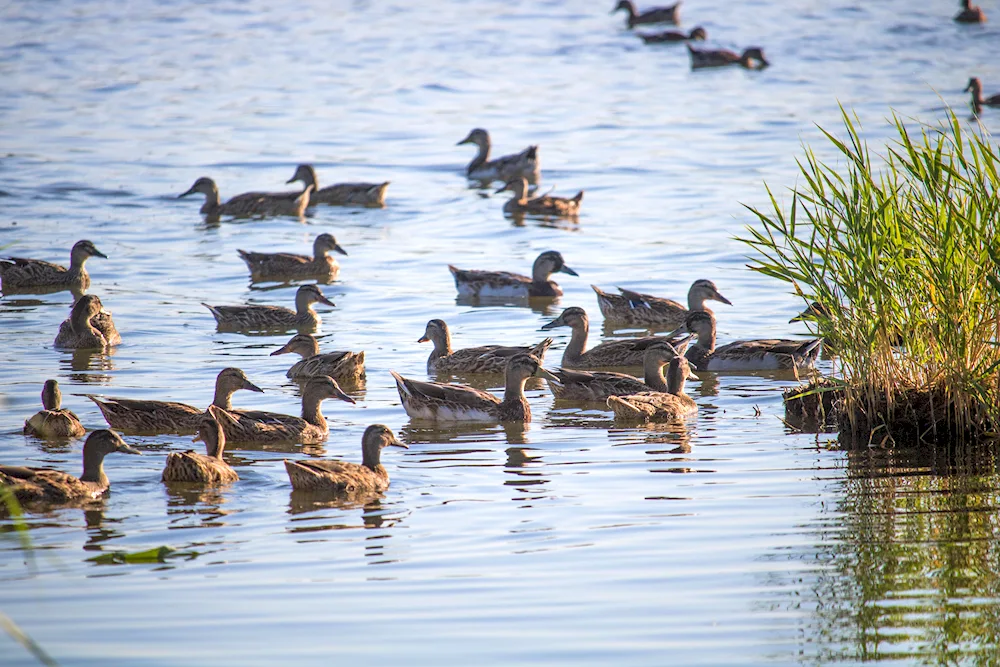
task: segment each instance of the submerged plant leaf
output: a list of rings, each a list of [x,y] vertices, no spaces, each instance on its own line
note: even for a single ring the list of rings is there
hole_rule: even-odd
[[[103,565],[117,564],[165,563],[168,558],[183,558],[192,559],[198,556],[198,552],[190,551],[179,551],[168,546],[163,546],[136,552],[117,551],[105,553],[85,560]]]

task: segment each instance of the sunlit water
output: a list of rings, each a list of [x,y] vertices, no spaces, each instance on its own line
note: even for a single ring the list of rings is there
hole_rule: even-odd
[[[751,219],[741,204],[765,205],[764,180],[783,198],[804,141],[830,156],[814,125],[837,129],[840,103],[858,113],[874,146],[881,146],[889,112],[936,123],[949,103],[967,117],[966,79],[978,74],[990,93],[1000,85],[997,26],[955,26],[957,3],[684,2],[684,29],[704,25],[714,46],[762,45],[773,68],[691,73],[683,47],[644,48],[602,2],[473,2],[456,3],[9,3],[0,15],[0,242],[8,253],[66,263],[72,242],[88,237],[111,258],[91,260],[92,289],[113,313],[126,342],[109,356],[72,355],[50,345],[72,299],[68,292],[0,299],[0,461],[79,470],[80,442],[51,446],[19,434],[46,377],[60,380],[65,402],[92,429],[105,423],[85,393],[209,402],[219,369],[239,365],[266,394],[237,393],[237,405],[298,413],[298,389],[283,377],[290,357],[267,356],[289,337],[219,333],[203,303],[292,303],[295,285],[251,285],[235,249],[308,251],[316,233],[331,231],[347,250],[339,281],[323,288],[338,306],[321,308],[325,349],[366,350],[369,380],[356,405],[327,401],[332,430],[325,448],[231,451],[240,482],[205,492],[169,490],[158,480],[166,452],[190,448],[188,437],[128,438],[147,455],[108,457],[113,492],[102,507],[29,514],[26,550],[5,519],[0,528],[0,609],[59,661],[73,665],[280,664],[765,664],[995,660],[998,592],[997,476],[992,455],[844,453],[825,435],[795,434],[785,427],[780,392],[795,379],[764,375],[706,376],[688,386],[701,412],[683,426],[619,429],[599,406],[555,405],[541,383],[528,390],[535,419],[523,432],[492,427],[435,430],[407,420],[387,370],[423,378],[428,348],[415,343],[430,317],[448,320],[457,346],[538,341],[541,326],[568,304],[588,309],[597,341],[602,322],[590,285],[624,285],[680,298],[694,278],[712,278],[735,305],[718,307],[720,339],[806,334],[786,321],[802,307],[782,286],[745,270],[747,248],[733,239]],[[315,163],[321,182],[391,180],[386,210],[317,208],[304,223],[289,218],[205,225],[196,201],[175,199],[200,175],[215,177],[224,198],[246,190],[279,190],[299,162]],[[476,125],[491,130],[497,155],[539,143],[545,191],[586,192],[579,223],[514,225],[501,215],[502,199],[468,187],[460,172],[473,150],[453,145]],[[393,486],[378,501],[317,505],[291,494],[281,459],[315,454],[360,460],[360,435],[375,421],[390,425],[411,447],[384,453]],[[539,251],[556,248],[581,277],[557,276],[567,295],[548,310],[458,305],[447,265],[527,272]],[[116,563],[116,556],[165,546],[175,550],[159,563]],[[33,665],[29,653],[0,634],[0,664]],[[561,328],[547,363],[556,365],[569,332]],[[987,0],[983,9],[998,21],[1000,4]]]

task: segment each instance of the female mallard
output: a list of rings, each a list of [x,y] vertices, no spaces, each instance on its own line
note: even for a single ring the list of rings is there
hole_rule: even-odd
[[[955,22],[966,23],[986,23],[986,16],[982,9],[978,6],[972,4],[971,0],[960,0],[960,5],[962,9],[954,18]]]
[[[189,482],[206,484],[227,483],[236,481],[240,478],[234,469],[222,459],[226,442],[225,435],[217,420],[207,412],[201,415],[198,424],[198,430],[192,442],[201,441],[205,443],[207,455],[200,454],[192,450],[168,453],[166,464],[161,478],[163,482]]]
[[[741,56],[728,49],[710,50],[699,50],[687,45],[690,56],[692,69],[697,69],[738,65],[748,69],[762,69],[770,65],[764,56],[762,50],[758,47],[752,47],[745,49]]]
[[[485,129],[478,128],[472,130],[467,137],[456,145],[462,145],[472,143],[478,147],[478,152],[475,158],[469,163],[466,172],[469,179],[481,181],[487,183],[497,180],[506,183],[515,178],[522,177],[532,184],[537,184],[540,180],[540,168],[537,152],[538,146],[530,146],[517,154],[507,155],[491,160],[489,158],[491,143],[489,135]]]
[[[521,346],[508,347],[496,345],[491,345],[453,350],[451,346],[451,336],[448,326],[443,320],[433,319],[427,323],[424,334],[417,342],[433,341],[434,347],[427,361],[427,372],[479,373],[504,373],[507,362],[515,354],[530,354],[542,361],[546,352],[553,341],[548,337],[533,347]]]
[[[580,191],[572,198],[567,198],[545,195],[529,199],[527,194],[528,190],[528,182],[522,177],[517,177],[506,183],[503,187],[496,191],[497,194],[507,191],[513,192],[513,196],[504,204],[503,210],[506,214],[517,215],[522,214],[573,217],[578,215],[584,192]]]
[[[306,188],[313,185],[313,190],[309,199],[309,206],[314,206],[318,204],[339,205],[354,205],[380,208],[385,206],[385,194],[390,183],[388,181],[380,184],[366,183],[343,183],[319,188],[314,168],[310,165],[304,164],[298,166],[292,178],[286,182],[290,184],[297,181],[303,182]]]
[[[284,215],[302,217],[309,203],[309,199],[312,187],[307,186],[302,192],[274,193],[253,192],[245,193],[236,196],[221,204],[218,188],[212,178],[202,177],[195,181],[191,188],[178,197],[185,197],[194,193],[202,193],[207,197],[199,212],[211,217],[226,215],[236,217],[279,216]]]
[[[83,295],[73,306],[70,317],[61,323],[59,331],[54,341],[54,346],[59,347],[77,349],[103,349],[117,345],[121,343],[121,338],[116,329],[109,313],[102,315],[103,306],[99,298],[94,295]],[[102,326],[98,329],[97,323]]]
[[[358,464],[342,461],[309,459],[294,461],[286,459],[284,463],[293,489],[306,492],[341,494],[383,492],[389,487],[389,475],[380,461],[381,449],[390,446],[409,448],[405,444],[398,440],[389,428],[379,423],[367,427],[362,440],[362,464]]]
[[[716,348],[716,323],[714,315],[707,311],[690,312],[685,322],[676,333],[686,331],[697,335],[697,342],[688,348],[686,357],[700,371],[747,371],[810,368],[814,366],[822,345],[822,339],[796,340],[773,339],[738,341]]]
[[[268,278],[291,279],[302,277],[311,277],[335,279],[339,272],[339,265],[336,260],[328,255],[329,250],[347,256],[346,252],[337,242],[331,234],[325,233],[317,236],[313,245],[313,257],[288,253],[266,253],[238,250],[238,252],[247,265],[254,279]]]
[[[261,443],[286,442],[291,441],[303,444],[317,444],[326,440],[328,433],[328,425],[321,411],[322,400],[335,398],[354,404],[355,400],[345,393],[331,377],[311,378],[306,385],[302,397],[302,417],[264,411],[227,410],[210,406],[209,411],[221,425],[228,440],[238,442]]]
[[[553,372],[560,382],[550,382],[549,387],[555,397],[561,399],[583,401],[605,401],[608,396],[634,394],[650,391],[657,392],[665,392],[669,389],[662,370],[677,354],[677,350],[667,342],[662,342],[648,346],[643,356],[644,380],[620,373],[579,371],[561,368]],[[687,342],[681,344],[682,352]]]
[[[660,23],[673,23],[675,24],[679,22],[679,8],[680,2],[667,6],[650,8],[640,13],[636,9],[634,3],[630,0],[620,0],[611,13],[612,15],[621,10],[625,10],[628,14],[626,21],[627,28],[631,29],[637,25]]]
[[[667,374],[667,391],[650,391],[624,396],[608,396],[607,403],[614,413],[616,418],[627,421],[671,421],[697,413],[697,404],[684,391],[685,381],[690,378],[698,379],[691,374],[689,363],[678,349],[669,363]]]
[[[593,285],[601,312],[606,320],[634,326],[651,326],[676,327],[682,325],[689,311],[706,310],[705,303],[709,299],[732,305],[730,301],[719,292],[712,281],[704,279],[694,281],[689,290],[687,300],[688,304],[687,308],[675,301],[619,288],[620,295],[605,292]]]
[[[980,115],[983,106],[1000,107],[1000,93],[995,94],[985,99],[982,94],[982,85],[978,77],[971,77],[965,90],[967,92],[971,91],[972,99],[972,106],[975,115]]]
[[[562,255],[556,251],[546,251],[538,256],[533,265],[531,278],[519,274],[476,270],[463,270],[449,264],[449,268],[453,275],[459,295],[469,297],[515,297],[519,298],[532,297],[557,297],[563,294],[557,283],[549,279],[552,273],[560,272],[575,276],[579,275],[565,264]]]
[[[320,354],[318,341],[310,334],[296,334],[281,348],[272,352],[270,356],[292,353],[299,354],[303,358],[291,366],[285,376],[295,380],[329,376],[340,382],[356,382],[365,378],[365,353],[345,351],[331,352]]]
[[[707,39],[707,33],[703,27],[695,27],[688,34],[678,31],[668,31],[652,34],[638,34],[645,44],[672,43],[679,43],[685,41],[703,41]]]
[[[95,499],[106,493],[111,485],[102,468],[105,455],[115,452],[135,454],[141,453],[124,442],[119,435],[111,431],[102,429],[92,432],[83,446],[83,474],[78,478],[55,469],[0,465],[0,486],[11,492],[20,504],[49,503],[61,503]]]
[[[204,411],[183,403],[163,401],[97,397],[93,395],[87,395],[99,408],[109,425],[113,428],[128,432],[147,433],[190,433],[198,428]],[[227,410],[232,410],[232,395],[237,391],[243,389],[263,394],[262,389],[250,381],[242,370],[230,367],[222,370],[217,377],[212,405]]]
[[[336,305],[324,296],[318,286],[310,284],[298,287],[295,300],[296,306],[295,311],[283,307],[266,305],[214,306],[201,304],[210,310],[220,327],[235,329],[256,330],[278,328],[295,328],[300,327],[316,329],[320,322],[319,316],[312,308],[312,304],[317,302],[332,306]]]
[[[23,432],[26,435],[32,435],[42,438],[62,438],[79,437],[85,434],[85,429],[77,417],[71,410],[61,409],[61,393],[57,380],[51,379],[45,381],[41,395],[43,409],[25,421]]]
[[[0,259],[0,289],[6,292],[13,292],[19,289],[25,289],[57,287],[87,289],[90,284],[90,279],[85,267],[85,262],[91,257],[107,258],[107,256],[98,250],[90,240],[80,240],[72,247],[70,268],[40,260],[15,257]]]
[[[411,418],[447,421],[531,422],[531,411],[524,394],[524,384],[529,377],[540,377],[552,380],[557,378],[542,367],[537,357],[529,354],[516,354],[508,360],[505,373],[505,391],[503,400],[488,392],[464,385],[418,381],[405,378],[392,371],[404,409]]]
[[[637,366],[644,366],[644,354],[650,346],[671,341],[671,337],[657,336],[609,341],[598,345],[589,350],[585,350],[589,331],[589,320],[585,311],[578,307],[571,307],[564,310],[557,319],[542,326],[542,331],[564,326],[572,328],[571,338],[564,351],[561,364],[565,368],[587,369],[608,367]]]

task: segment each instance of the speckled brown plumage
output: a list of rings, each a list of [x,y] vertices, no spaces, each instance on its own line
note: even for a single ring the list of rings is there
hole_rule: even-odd
[[[355,383],[365,378],[365,352],[338,351],[325,353],[319,353],[319,344],[312,334],[296,334],[281,348],[272,352],[270,356],[292,353],[299,354],[303,358],[291,366],[285,375],[292,380],[329,376],[341,383]]]
[[[211,178],[201,177],[195,181],[191,188],[178,197],[185,197],[194,193],[201,193],[205,195],[205,202],[199,211],[209,217],[227,216],[240,217],[290,216],[302,217],[309,203],[310,187],[301,192],[270,193],[256,192],[242,193],[221,204],[218,186]]]
[[[716,324],[714,315],[707,311],[695,311],[690,313],[680,331],[686,331],[697,335],[697,342],[689,347],[686,356],[698,371],[741,371],[776,370],[813,367],[821,350],[822,339],[791,340],[787,339],[766,339],[737,341],[716,348]]]
[[[557,297],[562,295],[562,291],[556,282],[550,279],[552,273],[560,272],[575,276],[579,275],[566,265],[561,254],[556,251],[546,251],[538,256],[533,265],[531,278],[516,273],[473,270],[463,270],[449,264],[449,269],[453,275],[459,296],[479,298],[502,297],[520,298],[537,297]]]
[[[543,326],[543,331],[564,326],[572,328],[571,338],[564,351],[561,363],[564,368],[587,369],[643,365],[643,358],[646,351],[650,346],[666,342],[671,343],[676,342],[674,337],[654,336],[631,339],[608,341],[587,350],[586,345],[589,332],[589,319],[585,311],[578,307],[571,307],[564,310],[559,317]]]
[[[362,444],[363,459],[361,464],[332,460],[305,459],[296,461],[286,459],[284,462],[293,490],[317,493],[344,494],[382,492],[388,488],[390,482],[388,473],[380,461],[381,450],[388,446],[408,447],[398,440],[389,428],[379,423],[368,427],[363,435]]]
[[[310,196],[309,206],[315,206],[321,204],[347,206],[363,206],[373,208],[380,208],[385,206],[385,197],[389,182],[377,183],[342,183],[320,188],[316,175],[315,170],[311,165],[304,164],[298,166],[293,177],[287,183],[301,181],[305,187],[313,186],[313,190]]]
[[[71,262],[69,268],[42,260],[14,257],[0,259],[0,289],[7,293],[12,293],[20,289],[55,287],[86,289],[90,284],[90,279],[85,267],[85,262],[91,257],[107,258],[107,256],[98,250],[90,240],[80,240],[71,249]]]
[[[572,198],[559,197],[550,195],[544,195],[532,198],[528,198],[528,182],[523,178],[519,177],[509,181],[495,193],[512,192],[512,197],[503,205],[503,211],[508,214],[515,215],[526,215],[555,216],[573,218],[578,215],[584,192],[580,191]]]
[[[339,274],[339,263],[327,254],[331,250],[347,256],[346,252],[341,248],[332,235],[325,233],[317,236],[313,245],[313,257],[289,253],[268,253],[247,251],[239,249],[237,251],[248,267],[254,280],[267,278],[282,279],[292,279],[306,277],[312,277],[332,280]]]
[[[600,310],[605,320],[621,324],[637,326],[657,326],[674,328],[682,325],[689,311],[707,309],[705,305],[706,300],[714,300],[731,305],[730,301],[720,293],[712,281],[700,278],[694,282],[689,289],[687,299],[687,307],[673,300],[619,288],[620,294],[608,293],[593,285],[590,287],[595,291]]]
[[[447,325],[443,320],[435,319],[427,323],[424,334],[417,342],[433,341],[434,347],[427,361],[428,372],[478,373],[503,373],[510,358],[517,354],[532,354],[541,361],[552,342],[551,338],[545,339],[533,347],[523,346],[507,346],[491,345],[453,350],[451,346],[451,336]]]
[[[336,305],[324,296],[316,285],[302,285],[296,292],[296,311],[284,307],[267,305],[215,306],[203,303],[216,319],[219,328],[238,330],[253,330],[299,328],[313,330],[321,323],[319,317],[312,308],[312,304],[317,302],[332,306]]]
[[[79,419],[72,411],[61,408],[61,391],[56,380],[50,379],[45,382],[41,394],[43,409],[25,421],[23,432],[26,435],[33,435],[40,438],[65,438],[78,437],[84,435],[85,429]]]
[[[697,413],[697,404],[684,391],[685,382],[691,373],[689,364],[679,349],[670,361],[667,373],[667,391],[650,391],[629,395],[608,397],[607,404],[613,411],[616,418],[625,421],[671,421]]]
[[[506,183],[512,179],[523,178],[533,185],[540,181],[540,162],[538,156],[538,146],[530,146],[519,153],[502,156],[490,160],[491,142],[489,134],[485,129],[475,128],[457,145],[472,144],[477,146],[477,153],[466,169],[467,178],[488,184],[497,180]]]
[[[78,349],[102,349],[121,344],[121,339],[108,312],[103,310],[102,302],[96,295],[84,295],[74,304],[69,318],[62,322],[54,342],[55,347]],[[101,325],[100,329],[94,325]]]
[[[667,384],[661,369],[677,355],[676,349],[668,344],[663,343],[649,346],[643,356],[644,380],[626,374],[610,372],[592,372],[560,368],[552,373],[558,378],[559,382],[549,382],[550,389],[556,398],[567,400],[592,401],[606,401],[608,396],[634,394],[648,391],[667,392]]]
[[[192,442],[202,441],[206,444],[206,455],[190,450],[183,452],[173,452],[168,455],[166,463],[161,479],[165,482],[184,482],[208,484],[230,483],[239,479],[238,474],[222,459],[226,442],[224,433],[218,422],[209,412],[202,414],[198,424],[198,430]]]

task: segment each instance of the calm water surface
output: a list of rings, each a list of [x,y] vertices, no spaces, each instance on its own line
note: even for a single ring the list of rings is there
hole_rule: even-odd
[[[720,339],[807,334],[786,321],[802,307],[784,288],[746,271],[746,248],[732,238],[751,220],[740,203],[765,204],[764,180],[781,192],[796,181],[794,160],[805,141],[829,155],[815,126],[838,127],[838,102],[857,111],[874,146],[883,143],[890,106],[910,118],[936,123],[949,103],[966,115],[965,81],[978,74],[992,93],[1000,84],[1000,3],[982,0],[993,24],[953,25],[956,3],[685,0],[683,28],[704,25],[714,46],[762,45],[773,68],[690,73],[684,48],[643,48],[604,2],[296,3],[10,2],[0,8],[0,242],[9,253],[65,263],[72,242],[89,237],[111,258],[91,260],[92,289],[113,313],[126,343],[107,356],[53,350],[51,341],[72,300],[70,293],[0,298],[0,461],[79,470],[80,443],[46,444],[19,434],[46,377],[60,380],[65,403],[91,429],[105,424],[84,394],[168,398],[205,406],[220,368],[241,366],[266,394],[237,393],[238,405],[297,413],[298,389],[283,377],[289,358],[267,356],[288,337],[219,333],[203,303],[292,303],[295,285],[251,285],[235,249],[307,251],[316,233],[332,231],[347,251],[339,281],[323,288],[338,306],[323,308],[323,347],[367,351],[369,377],[356,405],[327,402],[332,428],[326,447],[231,451],[242,480],[229,488],[202,491],[168,489],[158,481],[166,453],[191,447],[188,437],[129,438],[147,455],[110,457],[106,467],[115,489],[102,506],[28,515],[29,549],[0,521],[0,608],[62,663],[75,665],[370,664],[772,664],[997,662],[999,477],[992,453],[843,453],[828,435],[797,434],[784,425],[780,391],[795,381],[784,375],[708,375],[688,386],[701,411],[684,425],[645,429],[613,428],[609,413],[590,406],[554,405],[543,384],[528,389],[535,420],[523,431],[490,427],[434,430],[405,417],[388,370],[424,378],[427,347],[416,343],[430,317],[447,319],[458,346],[538,341],[539,327],[569,304],[588,308],[596,340],[602,322],[590,285],[626,285],[680,298],[694,278],[712,278],[735,305],[718,307]],[[315,163],[321,182],[392,180],[386,210],[318,208],[306,218],[204,224],[196,201],[175,199],[199,176],[211,175],[225,197],[248,190],[279,190],[299,162]],[[587,191],[579,223],[513,225],[500,214],[502,199],[468,187],[460,171],[473,152],[454,144],[476,125],[489,128],[500,154],[539,143],[545,191]],[[367,504],[321,503],[291,493],[281,459],[318,455],[360,460],[360,435],[375,421],[396,429],[411,448],[385,452],[393,487]],[[567,295],[551,309],[457,304],[447,266],[527,271],[539,251],[558,249],[581,277],[558,276]],[[0,634],[0,664],[31,665],[30,654]],[[177,550],[153,563],[116,563],[115,555],[165,547]],[[548,363],[556,366],[569,330],[561,329]],[[984,125],[997,128],[1000,115],[987,110]]]

